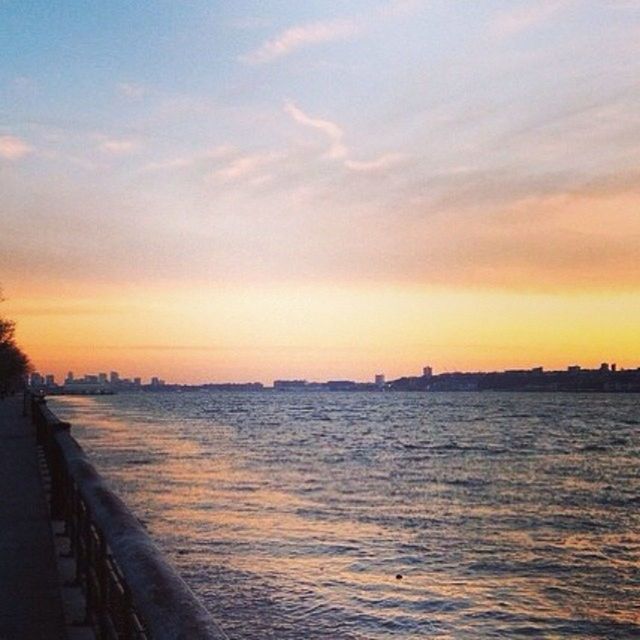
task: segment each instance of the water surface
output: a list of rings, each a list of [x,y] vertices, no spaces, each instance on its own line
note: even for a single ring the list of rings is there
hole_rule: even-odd
[[[640,470],[640,398],[634,395],[512,394],[295,393],[165,392],[93,397],[66,397],[49,400],[55,412],[74,423],[74,433],[118,492],[123,496],[231,637],[236,639],[527,638],[640,638]]]

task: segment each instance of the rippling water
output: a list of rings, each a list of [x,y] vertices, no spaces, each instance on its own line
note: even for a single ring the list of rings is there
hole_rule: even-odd
[[[239,393],[131,394],[90,398],[68,397],[49,401],[55,411],[74,423],[73,432],[233,639],[526,638],[640,638],[640,468],[640,397],[631,395],[290,393]]]

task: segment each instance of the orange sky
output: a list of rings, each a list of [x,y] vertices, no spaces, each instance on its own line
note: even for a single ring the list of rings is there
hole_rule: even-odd
[[[124,291],[103,290],[97,295],[86,294],[79,298],[43,296],[13,297],[4,307],[18,321],[19,339],[41,371],[54,371],[59,377],[70,369],[77,373],[119,370],[123,375],[162,376],[169,380],[184,382],[256,380],[267,382],[279,377],[370,379],[378,371],[390,377],[418,373],[427,363],[439,370],[466,370],[532,366],[561,367],[574,362],[593,366],[604,360],[634,367],[640,362],[637,329],[640,316],[636,292],[596,293],[558,293],[464,290],[417,286],[320,286],[282,285],[270,287],[238,287],[168,290],[131,289]]]

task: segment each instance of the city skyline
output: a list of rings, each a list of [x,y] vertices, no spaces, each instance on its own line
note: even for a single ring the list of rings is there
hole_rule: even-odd
[[[118,0],[86,11],[73,3],[11,2],[0,3],[4,47],[12,54],[0,59],[0,282],[4,294],[3,313],[17,321],[17,338],[40,371],[99,370],[103,364],[186,382],[268,380],[283,376],[366,378],[375,370],[394,376],[420,369],[425,355],[437,370],[483,370],[615,361],[624,368],[640,360],[638,289],[640,285],[640,85],[640,3],[634,2],[554,0],[474,3],[410,0],[284,3],[268,1],[134,4]]]
[[[638,364],[629,367],[621,366],[614,362],[600,362],[593,366],[574,363],[557,368],[549,368],[539,365],[521,368],[508,367],[503,369],[489,370],[438,370],[430,365],[421,366],[420,371],[404,371],[401,375],[387,376],[383,371],[377,371],[364,378],[351,377],[329,376],[322,380],[305,376],[290,378],[280,376],[267,380],[233,380],[209,379],[192,382],[174,379],[165,379],[157,375],[153,375],[146,379],[136,375],[122,375],[117,371],[77,374],[68,370],[65,376],[58,376],[54,373],[44,373],[35,370],[29,376],[29,384],[32,388],[42,386],[55,387],[78,383],[98,384],[129,389],[142,386],[161,387],[167,386],[234,385],[258,384],[268,388],[282,382],[285,386],[291,383],[314,386],[335,382],[348,382],[381,388],[390,383],[404,379],[416,378],[430,379],[434,377],[456,375],[492,374],[496,373],[505,374],[534,373],[538,374],[563,373],[579,373],[608,372],[612,373],[631,372],[640,372]]]

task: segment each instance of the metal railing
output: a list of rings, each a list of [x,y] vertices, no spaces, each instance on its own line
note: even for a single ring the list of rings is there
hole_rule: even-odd
[[[44,398],[25,392],[25,414],[29,415],[36,429],[37,442],[43,447],[51,479],[50,504],[52,520],[63,520],[70,543],[70,551],[76,562],[76,581],[83,589],[86,601],[86,623],[93,625],[99,639],[156,640],[228,640],[226,635],[152,541],[142,525],[121,499],[109,488],[78,443],[70,434],[70,423],[59,420],[49,409]]]

